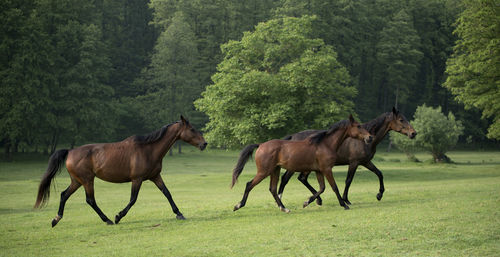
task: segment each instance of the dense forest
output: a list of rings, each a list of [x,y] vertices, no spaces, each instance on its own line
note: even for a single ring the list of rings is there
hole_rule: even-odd
[[[0,59],[0,145],[6,153],[22,151],[52,152],[61,145],[72,147],[91,142],[107,142],[120,140],[131,135],[147,133],[179,119],[181,113],[199,128],[203,128],[209,119],[192,104],[211,83],[218,66],[225,59],[220,46],[232,40],[240,40],[246,31],[253,31],[258,24],[279,17],[315,16],[312,33],[335,51],[339,62],[347,69],[351,85],[357,92],[353,99],[354,112],[361,121],[365,122],[397,106],[410,120],[418,105],[441,106],[444,113],[452,112],[464,123],[465,131],[464,142],[484,142],[488,140],[485,135],[491,119],[481,119],[481,112],[473,108],[466,110],[442,84],[446,81],[446,65],[457,39],[454,33],[456,21],[464,8],[461,0],[407,0],[403,1],[383,0],[249,0],[245,1],[223,0],[71,0],[3,0],[0,4]]]

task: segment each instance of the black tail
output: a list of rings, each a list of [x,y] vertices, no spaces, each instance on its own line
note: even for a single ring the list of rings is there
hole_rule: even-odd
[[[240,152],[240,156],[238,160],[237,164],[233,171],[231,189],[235,184],[245,165],[252,154],[254,149],[259,147],[260,144],[253,144],[247,146]]]
[[[57,151],[51,155],[49,161],[47,170],[43,176],[39,186],[38,194],[36,202],[33,208],[39,208],[43,207],[48,200],[50,195],[50,187],[51,183],[55,176],[59,173],[64,162],[69,152],[70,151],[66,149],[62,149]]]

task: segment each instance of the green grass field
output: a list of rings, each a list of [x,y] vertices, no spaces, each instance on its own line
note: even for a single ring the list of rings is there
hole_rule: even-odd
[[[314,203],[303,209],[302,204],[310,194],[295,177],[289,183],[283,198],[284,203],[292,212],[287,214],[280,212],[268,190],[269,177],[252,191],[246,206],[235,213],[231,209],[241,199],[246,182],[256,174],[253,161],[248,163],[234,189],[230,190],[231,172],[238,156],[237,152],[208,150],[204,152],[186,148],[186,154],[165,157],[163,177],[177,204],[187,220],[183,221],[176,220],[166,199],[151,181],[143,184],[136,204],[118,225],[106,226],[86,203],[82,187],[67,201],[64,218],[52,229],[50,222],[57,212],[60,192],[69,185],[69,177],[65,170],[57,177],[48,206],[41,210],[33,210],[39,180],[46,168],[46,158],[17,159],[13,162],[0,162],[0,256],[7,256],[500,256],[500,152],[452,152],[448,154],[456,164],[408,163],[403,154],[379,152],[374,162],[384,174],[386,191],[382,200],[377,202],[378,180],[374,173],[359,167],[350,191],[351,209],[347,211],[340,207],[331,189],[327,188],[323,195],[324,205],[319,207]],[[112,184],[96,179],[96,201],[110,219],[127,205],[130,195],[130,184]],[[343,190],[347,166],[334,167],[334,175],[339,186]],[[430,159],[427,154],[418,154],[420,160]],[[309,182],[317,188],[316,180],[312,175]]]

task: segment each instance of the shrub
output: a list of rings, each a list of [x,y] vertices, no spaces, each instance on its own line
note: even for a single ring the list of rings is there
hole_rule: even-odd
[[[413,152],[416,150],[424,150],[431,153],[434,162],[450,162],[451,160],[446,156],[446,152],[456,145],[459,136],[463,134],[463,127],[460,121],[456,120],[454,116],[450,111],[446,117],[442,112],[440,107],[435,108],[425,106],[425,104],[418,107],[414,115],[414,120],[410,122],[417,132],[417,136],[413,141],[404,136],[397,133],[391,133],[391,139],[397,148],[408,154]]]

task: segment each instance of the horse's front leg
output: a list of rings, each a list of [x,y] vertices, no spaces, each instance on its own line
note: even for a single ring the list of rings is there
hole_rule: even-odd
[[[345,188],[344,190],[343,197],[344,202],[350,205],[351,204],[349,200],[348,199],[348,192],[358,166],[358,163],[356,162],[352,162],[349,164],[348,173],[346,177]]]
[[[340,205],[346,209],[346,210],[349,209],[348,205],[346,205],[340,194],[337,186],[333,176],[332,170],[333,166],[328,169],[323,169],[321,172],[327,179],[338,199]]]
[[[364,165],[365,167],[374,173],[378,176],[380,185],[379,190],[379,192],[376,197],[379,201],[382,199],[385,189],[383,179],[383,175],[381,171],[370,161]]]
[[[185,220],[185,218],[176,205],[169,191],[165,185],[163,180],[160,174],[159,174],[154,178],[150,180],[155,183],[155,184],[158,188],[165,196],[168,200],[171,206],[172,210],[176,215],[176,218],[180,220]]]
[[[121,219],[127,214],[130,209],[135,203],[137,199],[140,188],[142,184],[142,180],[138,179],[139,180],[133,180],[132,183],[131,195],[129,204],[120,212],[115,216],[115,224],[118,224]]]

